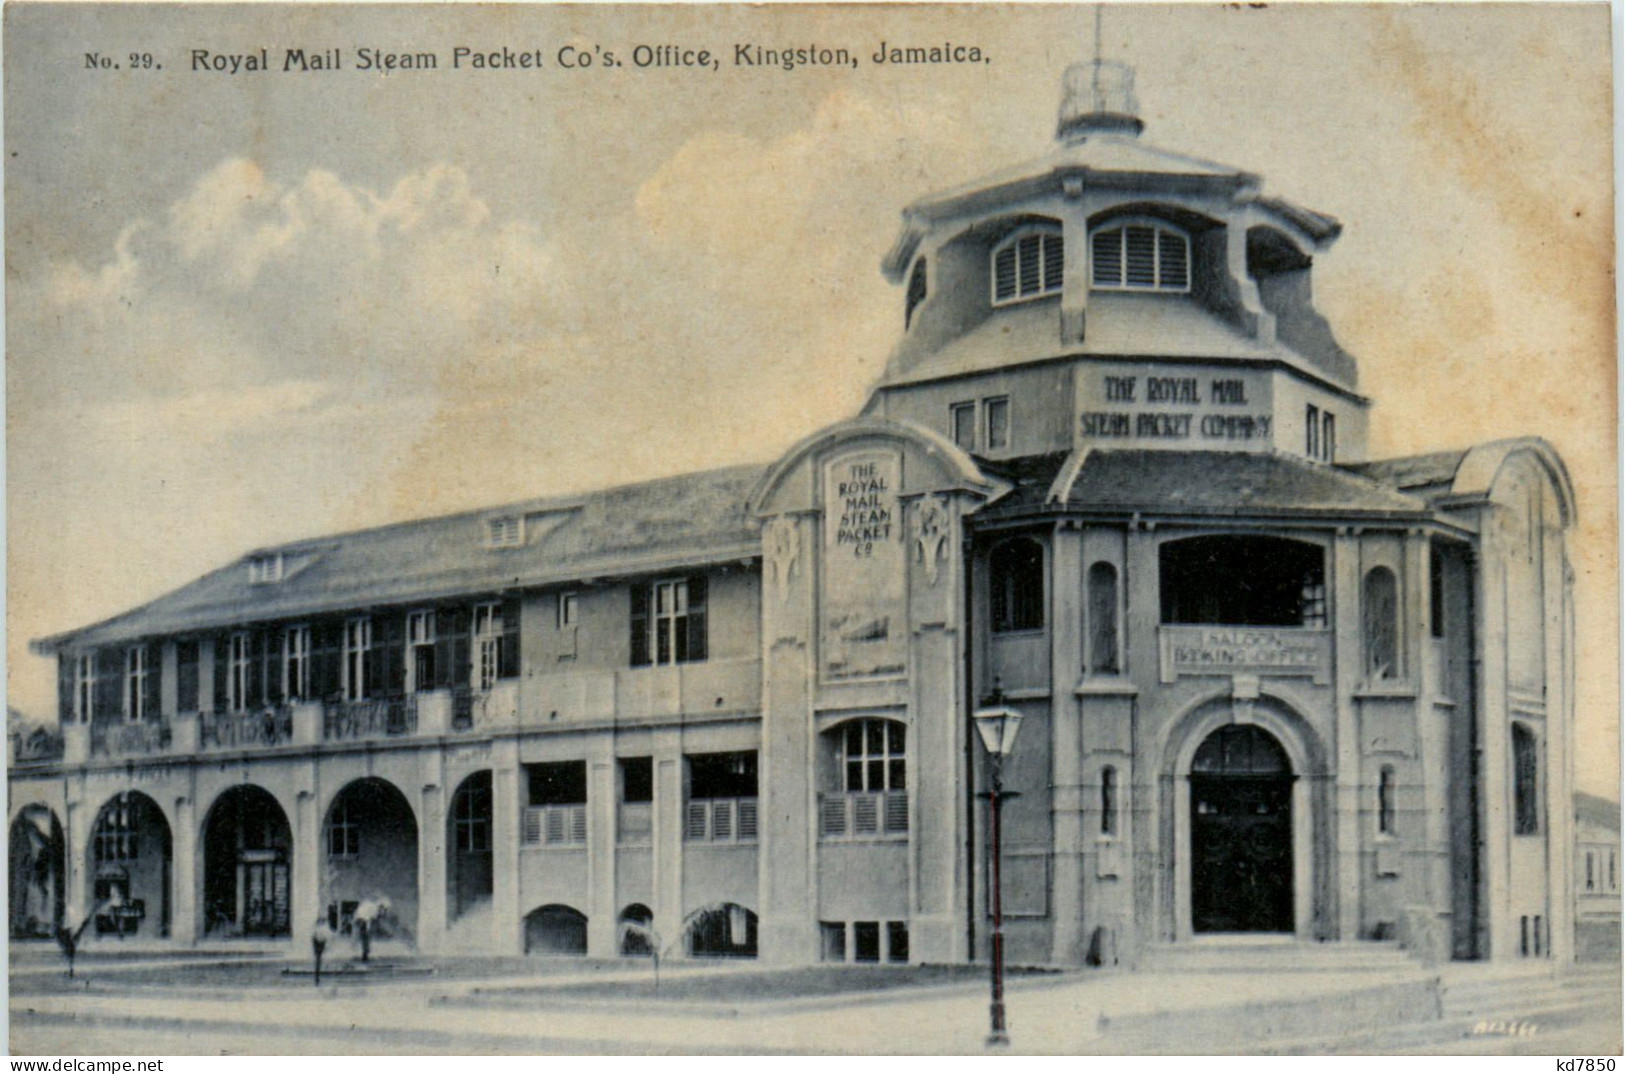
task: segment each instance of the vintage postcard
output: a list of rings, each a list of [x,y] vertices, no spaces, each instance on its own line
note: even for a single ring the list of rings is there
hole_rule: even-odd
[[[10,1050],[25,1054],[1029,1053],[1619,1055],[1621,1048],[1614,128],[1607,5],[162,5],[21,3],[3,14]]]

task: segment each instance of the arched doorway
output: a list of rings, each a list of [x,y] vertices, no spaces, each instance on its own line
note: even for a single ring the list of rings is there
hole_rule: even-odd
[[[47,806],[36,804],[23,807],[9,829],[9,935],[12,940],[47,939],[53,936],[62,919],[65,901],[63,885],[65,856],[62,828],[54,812]]]
[[[447,821],[448,831],[447,849],[450,921],[454,921],[490,906],[494,888],[492,826],[492,776],[490,770],[482,770],[465,778],[454,793]]]
[[[383,939],[396,938],[416,943],[418,904],[418,834],[415,816],[403,793],[388,781],[371,776],[348,783],[335,797],[323,822],[323,908],[331,928],[348,933],[353,913],[364,900],[377,901],[388,910],[380,915],[374,936]]]
[[[171,916],[172,842],[170,826],[158,804],[144,793],[130,791],[115,795],[100,808],[92,825],[86,875],[88,889],[85,911],[91,918],[89,929],[93,935],[157,937],[168,936]]]
[[[585,956],[587,952],[587,917],[572,907],[559,904],[549,904],[534,911],[525,918],[525,953]]]
[[[1294,927],[1294,872],[1292,812],[1293,777],[1287,753],[1270,733],[1252,724],[1228,724],[1211,732],[1194,754],[1190,775],[1191,923],[1193,932],[1292,932]]]
[[[214,937],[235,936],[280,937],[290,935],[292,834],[286,814],[273,796],[261,787],[243,784],[224,792],[211,807],[204,830],[204,931]]]

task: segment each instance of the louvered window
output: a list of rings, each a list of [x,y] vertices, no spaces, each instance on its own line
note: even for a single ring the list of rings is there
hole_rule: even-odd
[[[828,838],[867,838],[907,834],[909,822],[906,770],[906,727],[901,722],[879,719],[862,719],[847,722],[831,733],[837,744],[844,792],[822,795],[819,804],[819,835]]]
[[[1186,292],[1190,290],[1190,266],[1189,239],[1181,232],[1161,225],[1145,223],[1115,225],[1095,232],[1091,240],[1091,282],[1094,289],[1140,290]]]
[[[1025,231],[1015,235],[995,249],[992,260],[993,302],[998,305],[1058,292],[1062,286],[1064,259],[1063,237],[1056,231]]]

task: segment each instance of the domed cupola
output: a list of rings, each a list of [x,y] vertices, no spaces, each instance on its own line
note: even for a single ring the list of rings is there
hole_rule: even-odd
[[[1134,95],[1134,70],[1126,64],[1097,58],[1089,62],[1070,65],[1065,72],[1057,125],[1056,139],[1066,145],[1080,144],[1092,135],[1107,134],[1137,137],[1145,127],[1138,115],[1138,103]]]

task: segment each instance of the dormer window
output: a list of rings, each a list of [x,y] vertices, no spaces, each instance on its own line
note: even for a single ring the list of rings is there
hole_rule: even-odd
[[[1098,290],[1135,290],[1185,293],[1190,290],[1190,261],[1188,236],[1166,225],[1148,223],[1118,223],[1095,231],[1091,238],[1091,286]]]
[[[267,584],[281,581],[284,573],[284,558],[281,552],[254,555],[249,558],[249,579],[251,584]]]
[[[992,296],[994,305],[1004,305],[1059,292],[1062,285],[1064,258],[1063,238],[1059,230],[1028,230],[1018,231],[995,249],[992,256]]]
[[[517,547],[523,544],[523,520],[519,515],[488,519],[487,524],[487,544],[493,548]]]

